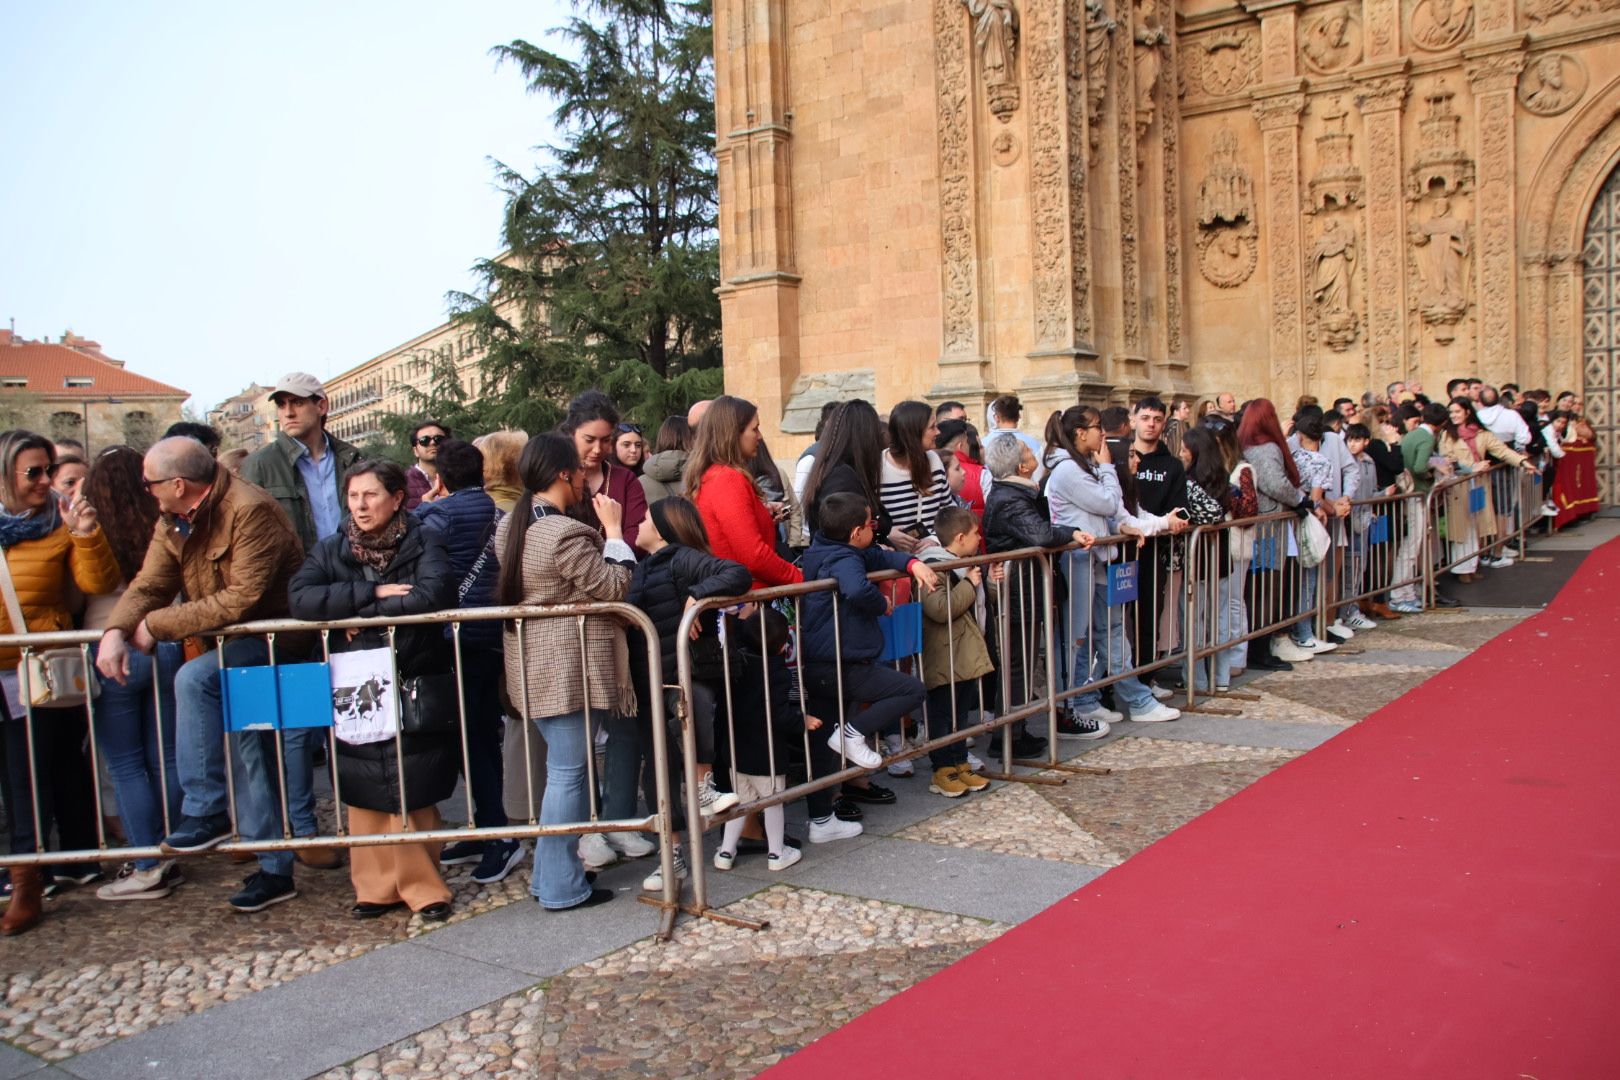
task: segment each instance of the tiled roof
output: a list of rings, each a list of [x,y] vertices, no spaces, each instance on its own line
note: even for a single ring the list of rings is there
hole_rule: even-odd
[[[145,395],[186,398],[190,392],[138,374],[101,355],[97,343],[74,337],[72,345],[31,341],[14,337],[10,331],[0,329],[0,391],[14,390],[55,397],[74,396],[97,398],[113,395]],[[70,380],[90,379],[89,385],[68,385]],[[14,379],[26,378],[26,386],[16,386]]]

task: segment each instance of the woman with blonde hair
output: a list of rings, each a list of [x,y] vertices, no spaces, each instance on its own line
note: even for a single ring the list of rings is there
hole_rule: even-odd
[[[519,458],[530,437],[522,430],[502,429],[473,439],[473,445],[482,452],[484,460],[484,490],[494,501],[498,509],[504,513],[509,512],[523,493],[522,484],[518,471]]]

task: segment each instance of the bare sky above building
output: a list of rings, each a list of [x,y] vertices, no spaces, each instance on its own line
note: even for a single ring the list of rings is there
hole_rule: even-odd
[[[58,5],[0,0],[0,312],[25,338],[56,337],[68,329],[96,340],[135,370],[192,391],[192,404],[205,409],[256,380],[266,384],[290,369],[332,376],[444,321],[447,290],[469,287],[471,263],[498,250],[503,197],[494,186],[491,157],[531,172],[554,135],[549,101],[526,94],[516,67],[495,65],[490,48],[517,38],[567,48],[546,34],[573,11],[567,0],[349,0],[340,4],[287,0],[272,4],[142,0],[92,0]]]

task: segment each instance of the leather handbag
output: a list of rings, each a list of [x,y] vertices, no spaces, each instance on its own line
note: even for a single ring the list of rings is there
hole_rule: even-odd
[[[28,652],[19,666],[19,675],[29,696],[29,705],[40,708],[66,708],[84,705],[87,699],[100,695],[100,678],[89,676],[81,649],[73,647]],[[20,634],[28,633],[20,602],[5,555],[0,551],[0,586],[13,631]]]
[[[400,679],[400,731],[402,735],[448,735],[459,731],[460,706],[454,673],[438,673]]]

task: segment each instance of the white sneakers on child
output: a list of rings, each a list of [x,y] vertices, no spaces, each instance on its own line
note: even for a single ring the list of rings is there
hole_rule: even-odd
[[[1181,715],[1180,711],[1166,705],[1161,702],[1156,702],[1152,708],[1142,712],[1133,713],[1130,719],[1139,723],[1169,722],[1179,719]]]
[[[707,818],[724,812],[737,804],[740,800],[736,794],[728,792],[719,792],[713,785],[713,773],[709,772],[698,785],[698,797],[700,812]]]
[[[857,730],[846,723],[833,730],[828,739],[828,745],[835,752],[842,751],[843,756],[851,763],[863,769],[877,769],[882,763],[882,758]]]
[[[658,865],[644,879],[642,883],[643,890],[647,892],[661,892],[664,888],[664,880],[662,872],[662,866]],[[689,873],[680,845],[676,845],[672,853],[672,861],[674,873],[677,880],[682,881],[688,879]]]
[[[914,775],[914,767],[912,761],[908,759],[891,762],[887,767],[888,774],[897,777],[909,777]],[[890,734],[883,737],[885,749],[890,757],[904,752],[906,745],[904,737],[899,734]]]
[[[784,871],[799,862],[802,857],[800,850],[794,847],[785,845],[781,854],[769,854],[768,859],[769,869],[773,872]]]
[[[1273,656],[1278,660],[1290,663],[1297,663],[1306,662],[1314,659],[1315,653],[1311,650],[1302,647],[1286,635],[1281,635],[1273,639],[1272,646]]]

